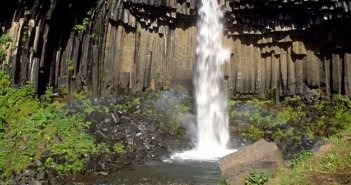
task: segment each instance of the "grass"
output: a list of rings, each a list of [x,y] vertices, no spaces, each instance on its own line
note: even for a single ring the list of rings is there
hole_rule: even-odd
[[[326,184],[351,184],[351,132],[349,129],[337,135],[330,138],[329,141],[332,145],[332,149],[325,154],[321,156],[314,156],[299,158],[298,164],[295,161],[293,166],[288,166],[282,169],[274,176],[270,179],[268,184],[277,185],[296,185],[319,184],[317,185]]]

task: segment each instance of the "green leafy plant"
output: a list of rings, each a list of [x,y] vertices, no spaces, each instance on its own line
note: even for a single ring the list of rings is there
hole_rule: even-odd
[[[6,51],[8,47],[8,43],[10,43],[12,41],[10,36],[8,34],[4,34],[0,36],[0,61],[3,60],[6,55]]]
[[[118,154],[124,153],[125,151],[125,146],[120,142],[116,143],[115,143],[112,148],[113,148],[113,151]]]
[[[313,156],[313,153],[311,151],[307,151],[305,150],[303,151],[302,151],[299,153],[293,155],[292,159],[290,159],[288,165],[289,167],[293,167],[300,163],[302,161]]]
[[[69,89],[67,85],[60,85],[58,89],[60,94],[64,96],[68,95],[69,93]]]
[[[251,124],[247,130],[243,133],[242,134],[243,137],[249,139],[254,140],[258,140],[264,137],[264,133],[265,133],[263,129],[256,126],[252,124]]]
[[[54,94],[53,89],[52,87],[47,87],[45,91],[45,101],[50,102],[52,102],[53,98],[52,100]]]
[[[73,29],[76,31],[81,32],[86,30],[86,26],[81,24],[76,24],[78,25],[74,25]]]
[[[268,181],[269,180],[269,176],[268,175],[265,171],[260,171],[252,170],[251,169],[250,174],[245,180],[245,183],[243,184],[248,185],[262,185]]]
[[[105,143],[101,142],[103,143],[99,143],[97,146],[98,151],[101,152],[106,153],[110,153],[109,146]]]
[[[5,43],[11,42],[11,37],[7,34],[3,34],[2,36],[1,34],[0,41],[1,44],[7,44]]]
[[[68,67],[68,71],[74,71],[75,69],[75,62],[72,58],[71,60],[67,60]]]
[[[217,185],[227,185],[226,181],[224,179],[220,179],[217,183]]]
[[[77,92],[73,93],[73,98],[77,100],[87,100],[87,96],[85,91],[82,90],[82,91]]]
[[[329,153],[328,153],[322,161],[323,162],[319,165],[321,165],[321,169],[324,171],[328,172],[332,172],[336,169],[340,168],[341,164],[343,163],[340,158],[338,158],[337,154],[335,152],[331,152]]]
[[[82,23],[74,25],[73,29],[78,32],[79,32],[79,33],[84,31],[86,30],[88,25],[90,24],[91,20],[92,11],[91,10],[87,12],[86,16],[83,20]]]
[[[121,103],[116,105],[115,104],[115,108],[120,111],[125,112],[130,108],[128,104]]]
[[[85,166],[86,158],[88,154],[97,152],[98,150],[91,135],[86,131],[91,123],[84,121],[83,117],[80,113],[68,114],[67,110],[59,108],[49,102],[41,103],[35,96],[32,84],[25,85],[17,89],[10,87],[11,82],[9,77],[4,72],[0,71],[0,152],[0,166],[1,176],[5,176],[15,172],[19,173],[25,169],[34,160],[38,160],[42,158],[45,151],[50,151],[50,155],[45,160],[45,167],[53,169],[60,173],[73,172],[82,170]],[[47,95],[52,93],[49,87]]]
[[[257,107],[272,107],[274,105],[273,100],[267,99],[269,100],[262,100],[254,98],[254,99],[247,100],[246,103],[252,105],[256,106]]]

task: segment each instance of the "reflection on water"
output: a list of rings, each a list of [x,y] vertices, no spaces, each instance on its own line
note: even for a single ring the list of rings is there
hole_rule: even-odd
[[[109,177],[100,177],[94,180],[93,185],[98,185],[162,185],[216,185],[220,177],[220,173],[218,163],[210,162],[192,162],[186,161],[188,162],[166,163],[150,163],[146,165],[136,166],[131,169],[125,169],[110,175]]]

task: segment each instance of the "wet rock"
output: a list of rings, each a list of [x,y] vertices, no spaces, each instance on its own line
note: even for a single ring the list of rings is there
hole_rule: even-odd
[[[35,166],[39,167],[43,166],[43,163],[39,160],[35,160],[34,164],[35,162]]]
[[[145,123],[140,123],[138,126],[138,130],[143,131],[147,130],[146,129]]]
[[[106,142],[107,141],[107,137],[102,131],[98,130],[94,133],[94,138],[95,136],[96,141],[100,143],[101,142]]]
[[[176,134],[177,133],[173,130],[169,130],[168,133],[170,136],[175,136]]]
[[[51,177],[50,179],[49,177],[49,184],[54,185],[61,185],[59,182],[55,177]]]
[[[42,185],[43,183],[37,180],[33,179],[29,182],[29,185]]]
[[[108,118],[105,118],[104,123],[108,125],[112,123],[112,119],[110,117],[106,117]]]
[[[23,150],[27,149],[27,146],[25,144],[21,143],[21,144],[18,148],[18,149]]]
[[[120,123],[121,121],[121,120],[118,114],[116,113],[111,113],[111,116],[115,124],[116,123]]]
[[[126,116],[122,116],[121,118],[121,122],[124,123],[129,123],[131,119],[130,117]]]
[[[104,176],[108,176],[109,174],[109,173],[104,171],[100,171],[99,173],[98,171],[98,175]]]
[[[46,173],[43,171],[41,171],[37,173],[36,178],[38,180],[42,180],[46,179]]]
[[[28,169],[24,171],[24,175],[27,177],[31,176],[35,176],[33,175],[37,172],[34,170],[28,170]]]

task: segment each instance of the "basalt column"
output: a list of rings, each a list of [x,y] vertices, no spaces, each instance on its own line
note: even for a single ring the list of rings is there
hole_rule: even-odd
[[[55,91],[74,91],[84,90],[92,95],[110,95],[116,93],[168,89],[176,89],[193,92],[192,80],[196,58],[196,25],[199,0],[156,0],[152,1],[136,0],[93,0],[87,1],[55,0],[51,1],[29,0],[21,4],[14,2],[0,7],[0,34],[8,34],[12,39],[11,43],[6,43],[7,55],[1,62],[0,66],[10,74],[14,84],[23,84],[31,80],[39,93],[43,93],[46,86],[53,86]],[[280,1],[222,0],[224,12],[224,42],[232,51],[230,61],[226,64],[224,77],[229,95],[240,97],[269,96],[274,89],[278,90],[280,95],[299,95],[318,96],[322,94],[341,93],[351,96],[350,78],[351,34],[350,18],[351,4],[350,0],[332,1],[298,1],[294,0]]]

